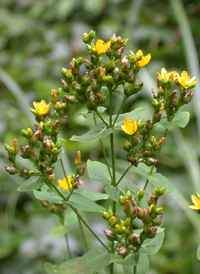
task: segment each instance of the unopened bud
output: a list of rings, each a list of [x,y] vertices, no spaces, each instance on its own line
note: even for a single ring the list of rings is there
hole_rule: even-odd
[[[52,89],[51,92],[51,99],[53,104],[55,104],[57,101],[57,94],[55,89]]]
[[[157,216],[154,220],[153,218],[152,224],[155,226],[159,226],[161,224],[162,220],[163,213],[159,214],[161,215],[157,215]]]
[[[103,212],[103,217],[105,220],[109,220],[110,216],[108,212],[104,211],[106,212]]]
[[[4,166],[6,171],[11,175],[13,175],[17,173],[17,169],[15,167],[11,166]]]
[[[124,211],[128,216],[131,210],[131,206],[129,200],[126,200],[125,203],[124,207]]]
[[[147,166],[151,166],[156,164],[159,160],[157,159],[151,158],[147,158],[145,161],[145,163]]]
[[[149,220],[149,216],[146,208],[145,207],[143,211],[143,215],[144,219],[143,217],[145,223],[147,224]]]
[[[116,237],[112,231],[104,229],[105,230],[103,230],[108,240],[113,241],[117,238]]]
[[[140,239],[140,235],[133,233],[135,234],[133,234],[128,237],[128,241],[130,244],[134,244],[139,237]]]
[[[125,247],[120,247],[118,250],[118,254],[124,256],[122,257],[126,257],[126,256],[128,253],[128,249]]]
[[[150,228],[147,234],[148,238],[154,238],[156,235],[156,231],[157,233],[158,226],[154,226]]]
[[[139,201],[143,198],[145,194],[145,190],[144,189],[140,189],[137,193],[137,197]]]
[[[113,226],[115,225],[117,221],[115,216],[112,216],[109,220],[110,225]]]

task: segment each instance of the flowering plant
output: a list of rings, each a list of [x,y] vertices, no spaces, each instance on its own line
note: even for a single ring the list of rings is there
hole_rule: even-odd
[[[151,53],[144,56],[142,51],[138,50],[136,54],[131,51],[123,56],[123,52],[129,41],[114,34],[106,44],[102,39],[94,43],[95,32],[90,30],[90,34],[84,33],[82,38],[89,52],[89,59],[73,58],[70,64],[70,69],[62,68],[62,87],[51,91],[51,103],[47,103],[43,100],[39,103],[33,102],[34,108],[29,110],[34,114],[36,120],[34,133],[31,128],[21,130],[27,141],[27,145],[21,147],[21,157],[32,162],[33,169],[29,170],[19,165],[17,160],[18,148],[17,140],[15,138],[12,146],[5,145],[11,165],[4,168],[11,175],[17,174],[28,179],[19,186],[18,191],[32,191],[36,199],[40,200],[42,205],[59,217],[60,223],[54,226],[53,232],[56,236],[65,235],[69,259],[60,265],[56,265],[46,262],[44,266],[46,273],[69,273],[94,273],[103,268],[108,268],[110,274],[114,273],[114,265],[121,265],[124,273],[147,273],[149,268],[149,255],[156,254],[161,247],[164,237],[164,229],[160,227],[163,215],[163,208],[159,204],[159,198],[166,192],[174,192],[174,186],[161,174],[157,172],[155,167],[167,134],[168,130],[174,126],[185,127],[189,120],[189,112],[180,112],[181,106],[190,102],[193,96],[191,90],[197,83],[194,76],[191,80],[186,71],[182,72],[181,77],[176,71],[168,72],[163,68],[158,74],[157,81],[158,91],[152,89],[153,98],[152,103],[154,112],[151,118],[144,120],[145,109],[139,108],[126,113],[121,112],[128,98],[132,99],[134,95],[142,90],[143,83],[137,83],[137,76],[142,67],[148,65],[151,59]],[[67,175],[62,159],[63,147],[62,140],[59,136],[60,130],[67,122],[66,111],[70,104],[81,104],[88,110],[84,117],[92,117],[94,125],[88,132],[80,136],[72,136],[70,140],[78,142],[88,142],[99,140],[106,163],[88,160],[83,166],[80,151],[78,151],[74,162],[74,171]],[[68,238],[68,232],[72,226],[69,219],[78,220],[87,252],[82,257],[72,258]],[[83,211],[100,213],[108,223],[104,230],[108,243],[104,242],[92,229],[82,216],[79,210]],[[115,139],[120,130],[125,139],[123,148],[127,155],[127,168],[121,173],[117,171]],[[86,168],[91,179],[104,184],[106,194],[82,191],[80,178],[84,175]],[[145,179],[144,185],[141,189],[134,183],[124,177],[132,169],[141,171]],[[92,234],[101,245],[89,250],[84,234],[83,224]],[[64,178],[55,178],[57,161],[61,165]],[[115,94],[121,94],[121,104],[114,114]],[[164,128],[163,135],[158,138],[154,135],[154,129],[159,125]],[[95,201],[109,199],[111,205],[107,209],[99,205]],[[110,151],[106,151],[103,140],[109,140]],[[194,196],[193,201],[199,210],[199,199]],[[108,62],[103,62],[102,54],[107,54]],[[84,65],[84,72],[79,68]],[[179,90],[174,89],[175,84]]]

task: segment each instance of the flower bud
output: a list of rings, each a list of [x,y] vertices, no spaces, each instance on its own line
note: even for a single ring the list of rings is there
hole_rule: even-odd
[[[110,225],[113,226],[115,225],[117,221],[115,216],[112,216],[109,220]]]
[[[123,145],[123,149],[128,152],[130,151],[131,147],[131,143],[126,140],[125,140]]]
[[[144,208],[143,213],[143,219],[146,224],[147,224],[149,220],[149,216],[146,208]]]
[[[75,96],[72,96],[64,95],[64,97],[67,101],[67,102],[71,104],[75,103],[76,99],[75,101]]]
[[[17,169],[15,167],[11,166],[5,166],[7,165],[4,166],[6,171],[11,175],[13,175],[17,173]]]
[[[150,228],[147,234],[147,237],[150,238],[154,238],[156,235],[157,230],[158,226],[154,226]]]
[[[61,78],[61,82],[63,87],[63,91],[65,92],[69,92],[69,87],[64,79]]]
[[[124,205],[126,201],[125,197],[124,196],[120,196],[119,199],[119,203],[122,205]]]
[[[104,229],[105,230],[103,230],[108,240],[112,241],[116,240],[116,235],[114,235],[114,233],[112,231]]]
[[[77,155],[75,161],[75,166],[81,165],[81,154],[80,149],[78,152],[77,150]]]
[[[144,189],[140,189],[137,193],[137,197],[139,201],[143,198],[145,194],[145,190]]]
[[[162,207],[158,207],[157,209],[156,207],[156,212],[159,216],[163,211],[163,208]]]
[[[27,146],[20,146],[21,150],[21,157],[25,159],[26,159],[30,158],[31,154],[31,150],[29,146],[30,145],[25,145]]]
[[[124,211],[128,216],[131,210],[131,206],[129,200],[126,200],[125,203],[124,207]]]
[[[20,171],[20,175],[23,177],[29,175],[29,171],[25,168],[21,168]]]
[[[103,213],[103,217],[105,220],[109,220],[110,216],[108,212],[104,211]]]
[[[159,214],[161,215],[157,215],[157,216],[154,220],[153,218],[152,224],[155,226],[159,226],[161,224],[162,220],[163,213]]]
[[[147,166],[151,166],[156,164],[159,160],[157,159],[151,158],[147,158],[145,161],[145,163]]]
[[[80,169],[79,174],[80,176],[84,175],[85,171],[87,167],[87,164],[84,164],[82,168]]]
[[[133,245],[136,241],[139,237],[140,239],[140,235],[133,233],[135,234],[130,235],[128,238],[128,242]]]
[[[131,222],[131,218],[127,218],[124,222],[124,226],[126,227],[130,226]]]
[[[125,247],[120,247],[118,250],[118,254],[124,256],[122,257],[126,257],[126,256],[128,253],[128,249]]]
[[[86,33],[84,33],[82,37],[83,42],[85,43],[89,43],[90,42],[89,35]]]
[[[55,89],[52,89],[51,92],[51,100],[54,105],[57,101],[57,94]],[[63,79],[63,81],[64,81],[64,80]]]

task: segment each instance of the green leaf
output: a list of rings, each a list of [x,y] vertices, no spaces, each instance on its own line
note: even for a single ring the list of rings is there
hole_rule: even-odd
[[[104,123],[100,123],[92,128],[86,133],[80,136],[73,135],[70,140],[72,141],[76,141],[81,143],[85,142],[89,142],[101,139],[113,133],[113,129],[111,128],[107,128]]]
[[[59,140],[62,144],[66,145],[64,144],[67,144],[68,140],[67,142],[67,139],[62,138],[58,138],[58,142]]]
[[[80,274],[92,274],[98,271],[103,268],[107,267],[112,261],[117,256],[111,253],[108,253],[108,251],[102,247],[99,246],[92,249],[86,253],[81,257],[66,261],[59,266],[55,267],[54,268],[57,274],[75,274],[73,273]]]
[[[88,160],[87,163],[87,169],[89,177],[93,180],[99,182],[103,183],[107,185],[110,185],[111,181],[109,173],[106,165],[97,161],[92,161]]]
[[[114,129],[117,130],[122,130],[121,128],[121,124],[123,124],[126,117],[129,117],[132,121],[136,120],[141,119],[144,117],[145,113],[145,109],[141,108],[139,108],[134,110],[130,112],[129,112],[119,115],[119,116],[115,124]],[[116,117],[116,115],[114,115],[112,119],[114,122],[114,120]],[[109,122],[109,120],[105,120],[108,122]]]
[[[168,179],[161,174],[159,173],[155,173],[151,175],[149,175],[147,176],[148,180],[154,185],[157,187],[161,187],[163,186],[166,190],[166,191],[170,193],[174,191],[175,189],[172,183],[169,182]]]
[[[61,224],[62,223],[58,223],[54,225],[51,230],[50,233],[51,238],[55,238],[55,237],[63,235],[67,233],[67,227]]]
[[[33,176],[31,177],[20,185],[17,189],[17,191],[21,192],[30,191],[38,189],[44,185],[44,181],[42,177],[37,177]]]
[[[189,112],[185,111],[184,112],[180,112],[176,114],[172,121],[179,127],[183,128],[186,127],[187,123],[188,124],[190,117],[190,116]]]
[[[139,163],[138,165],[138,169],[143,173],[147,175],[149,175],[150,171],[151,171],[151,167],[150,167],[143,163]],[[154,167],[153,172],[156,172],[156,167]]]
[[[57,204],[61,204],[65,202],[65,201],[61,198],[52,190],[50,188],[46,186],[45,186],[41,188],[41,191],[34,190],[33,193],[35,197],[39,200],[47,201],[52,202]],[[65,194],[67,193],[65,190],[65,192],[61,190],[60,191],[64,196],[68,196]]]
[[[174,127],[174,125],[173,121],[168,121],[167,118],[162,118],[160,122],[157,124],[160,125],[167,129],[170,129]]]
[[[148,255],[153,255],[157,253],[161,247],[163,242],[164,236],[164,229],[160,228],[157,231],[156,236],[152,239],[146,239],[142,245],[141,249],[140,250],[141,253],[144,253]]]
[[[86,133],[80,136],[72,136],[70,140],[80,142],[88,142],[98,140],[103,138],[113,133],[113,129],[111,128],[107,128],[103,122],[96,125],[92,128]],[[121,124],[124,123],[124,122],[125,117],[129,117],[132,120],[137,120],[142,118],[145,114],[145,110],[141,108],[135,110],[134,111],[119,115],[119,116],[114,126],[114,130],[121,130]],[[110,119],[109,115],[105,120],[108,124],[109,123]],[[112,117],[112,121],[114,121],[116,117],[116,115],[113,115]]]
[[[100,113],[104,113],[107,109],[108,108],[102,107],[97,107],[97,111]]]
[[[45,270],[47,274],[55,274],[54,270],[53,269],[54,265],[48,262],[46,262],[43,264],[44,270]]]
[[[199,243],[197,250],[197,259],[200,260],[200,245]]]
[[[80,191],[82,192],[77,192],[80,194],[89,199],[93,201],[100,200],[105,200],[109,198],[109,196],[105,194],[96,192],[92,192]]]
[[[55,224],[52,228],[50,232],[50,236],[53,238],[63,235],[67,233],[73,229],[75,224],[78,222],[77,215],[73,212],[69,213],[71,214],[66,214],[65,217],[64,225],[60,223]]]
[[[124,194],[121,189],[120,189],[117,187],[110,186],[106,186],[105,190],[106,192],[112,200],[118,202],[119,204],[119,197],[120,195],[124,195]]]
[[[164,127],[165,128],[166,128],[170,129],[174,127],[174,125],[175,125],[182,128],[186,127],[187,123],[188,124],[190,117],[190,116],[189,112],[185,111],[184,112],[180,112],[176,114],[172,120],[173,121],[168,121],[167,118],[162,118],[160,122],[158,124]]]
[[[121,258],[117,259],[115,259],[111,262],[120,264],[124,265],[133,266],[137,264],[138,263],[139,255],[138,253],[134,253],[132,254],[131,254],[122,259]]]
[[[105,208],[102,207],[97,204],[89,199],[85,197],[79,193],[73,193],[70,198],[68,202],[67,203],[78,209],[91,212],[99,212],[101,213],[105,211]]]
[[[64,154],[65,152],[63,147],[61,145],[60,151],[58,155],[58,160],[60,160]]]
[[[139,260],[137,264],[136,273],[137,274],[146,274],[148,272],[149,268],[149,260],[147,255],[142,253],[140,253],[139,256]],[[133,274],[133,267],[127,266],[123,266],[123,269],[124,273],[129,274]]]

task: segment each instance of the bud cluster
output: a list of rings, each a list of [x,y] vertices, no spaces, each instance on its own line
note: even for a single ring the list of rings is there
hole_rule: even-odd
[[[96,110],[97,107],[105,102],[108,91],[113,92],[121,84],[124,88],[124,98],[127,98],[141,90],[143,87],[143,83],[136,83],[136,76],[140,68],[137,64],[142,58],[142,55],[136,55],[132,52],[131,52],[123,57],[123,52],[129,41],[128,39],[123,39],[119,36],[113,35],[108,43],[107,42],[109,48],[99,53],[98,47],[98,43],[94,44],[92,39],[96,36],[94,31],[90,31],[90,34],[84,33],[82,38],[89,52],[89,59],[84,59],[80,57],[76,59],[74,58],[71,60],[69,69],[65,68],[60,69],[65,79],[61,79],[64,92],[66,92],[65,98],[69,104],[70,103],[80,102],[86,106],[88,110]],[[103,64],[101,54],[105,52],[109,59],[108,63],[104,63]],[[82,64],[84,64],[86,71],[84,75],[81,74],[80,68]],[[105,43],[101,40],[102,45]]]
[[[155,165],[158,161],[155,157],[155,152],[159,150],[163,144],[166,138],[162,137],[158,142],[157,139],[154,135],[150,135],[153,128],[151,120],[149,118],[146,122],[139,119],[138,121],[137,119],[137,129],[131,137],[130,140],[131,141],[125,140],[123,145],[123,149],[128,152],[127,159],[132,165],[137,166],[139,162],[142,162],[149,166]],[[138,148],[139,144],[141,146]]]
[[[114,214],[110,206],[109,210],[103,213],[103,218],[106,219],[111,227],[111,230],[105,229],[104,232],[106,235],[108,240],[115,242],[115,250],[118,251],[118,254],[124,257],[131,253],[138,252],[142,245],[144,241],[148,238],[155,238],[157,230],[161,223],[162,219],[163,211],[162,207],[157,207],[157,202],[160,196],[164,194],[166,188],[162,187],[160,188],[154,188],[148,202],[149,207],[142,209],[140,206],[140,202],[145,194],[145,190],[139,190],[136,197],[128,190],[125,196],[119,196],[119,202],[123,208],[124,214],[124,218],[119,218],[118,213]],[[143,231],[139,234],[136,233],[134,228],[133,221],[136,219],[141,219],[143,226]]]

